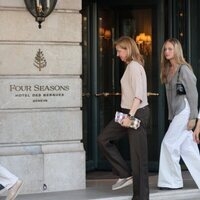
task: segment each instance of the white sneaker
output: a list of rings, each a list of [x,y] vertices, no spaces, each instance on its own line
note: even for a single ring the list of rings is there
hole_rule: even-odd
[[[132,184],[133,183],[133,179],[131,175],[130,177],[119,179],[121,178],[118,179],[116,183],[112,185],[112,190],[115,190],[120,189],[127,186]]]
[[[14,200],[17,196],[23,183],[23,181],[21,180],[17,180],[17,181],[8,191],[7,197],[6,200]]]

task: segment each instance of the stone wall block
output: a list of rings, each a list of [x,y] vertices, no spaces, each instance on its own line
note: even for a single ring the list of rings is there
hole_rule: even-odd
[[[13,143],[22,143],[39,142],[58,141],[77,140],[81,140],[82,136],[82,115],[80,110],[54,110],[50,111],[37,111],[33,112],[29,111],[7,112],[0,112],[0,121],[1,139],[1,143],[5,144],[6,143],[12,144]]]
[[[72,12],[67,13],[63,12],[59,13],[54,12],[50,15],[48,17],[42,24],[42,28],[40,29],[38,28],[38,24],[35,19],[31,14],[26,11],[10,11],[2,10],[0,13],[0,41],[15,41],[21,42],[19,41],[36,42],[63,42],[80,43],[82,39],[81,28],[81,15],[78,13],[70,13]]]
[[[29,45],[25,43],[20,44],[6,44],[0,42],[0,53],[1,57],[0,62],[0,74],[3,75],[80,75],[82,72],[82,55],[81,46],[75,45],[66,45],[44,44],[33,44]],[[35,66],[36,62],[36,56],[40,49],[43,55],[42,57],[46,60],[46,66],[40,70]]]

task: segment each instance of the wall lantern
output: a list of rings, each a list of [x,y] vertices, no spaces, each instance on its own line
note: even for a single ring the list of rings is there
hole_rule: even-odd
[[[101,26],[99,29],[99,34],[100,38],[103,38],[107,40],[111,39],[112,34],[111,31],[112,30],[102,28]]]
[[[46,20],[45,19],[54,9],[57,2],[57,0],[24,0],[26,7],[31,14],[35,17],[35,20],[39,23],[38,27],[41,28],[41,23]]]
[[[144,33],[140,33],[140,34],[136,36],[136,42],[139,48],[139,50],[140,50],[142,54],[149,55],[151,52],[151,47],[152,39],[151,35],[147,35]]]

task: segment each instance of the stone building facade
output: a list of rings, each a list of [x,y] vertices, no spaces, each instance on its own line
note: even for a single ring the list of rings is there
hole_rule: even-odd
[[[23,180],[24,182],[22,193],[32,193],[80,189],[85,188],[85,153],[82,142],[82,114],[81,110],[82,102],[82,84],[80,76],[82,73],[82,53],[81,42],[82,38],[81,17],[81,0],[58,0],[54,11],[48,16],[40,29],[34,18],[27,10],[23,0],[0,0],[0,91],[0,163]],[[45,63],[38,67],[38,59]]]

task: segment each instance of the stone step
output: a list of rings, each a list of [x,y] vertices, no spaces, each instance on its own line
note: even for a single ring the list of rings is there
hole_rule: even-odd
[[[128,195],[124,194],[120,195],[120,193],[111,195],[104,190],[104,194],[100,189],[100,191],[91,189],[90,192],[87,188],[86,190],[72,191],[64,192],[48,193],[38,194],[20,195],[15,199],[18,200],[53,200],[57,199],[68,200],[116,200],[131,200],[133,195],[129,194]],[[150,196],[150,200],[200,200],[200,190],[196,189],[181,189],[183,190],[169,191],[160,191],[158,190],[151,192]],[[0,195],[0,200],[2,200],[6,198]]]
[[[150,194],[150,200],[200,200],[200,190],[196,189],[182,189],[184,190],[172,191],[162,191]],[[117,197],[101,198],[94,198],[90,200],[131,200],[132,197],[130,196],[121,196]]]
[[[150,199],[153,200],[200,200],[200,190],[198,189],[180,189],[182,190],[167,191],[163,191],[155,193],[150,194]]]
[[[132,200],[132,185],[121,189],[113,191],[112,186],[116,181],[116,179],[93,179],[91,180],[87,180],[87,188],[80,190],[65,191],[55,192],[45,192],[37,194],[29,194],[19,195],[15,200],[55,200],[59,199],[66,200]],[[149,177],[150,189],[150,200],[200,200],[200,191],[197,187],[188,171],[184,171],[183,174],[184,184],[184,188],[180,190],[159,190],[157,187],[157,175],[151,176]],[[4,200],[6,196],[0,196],[0,200]]]

